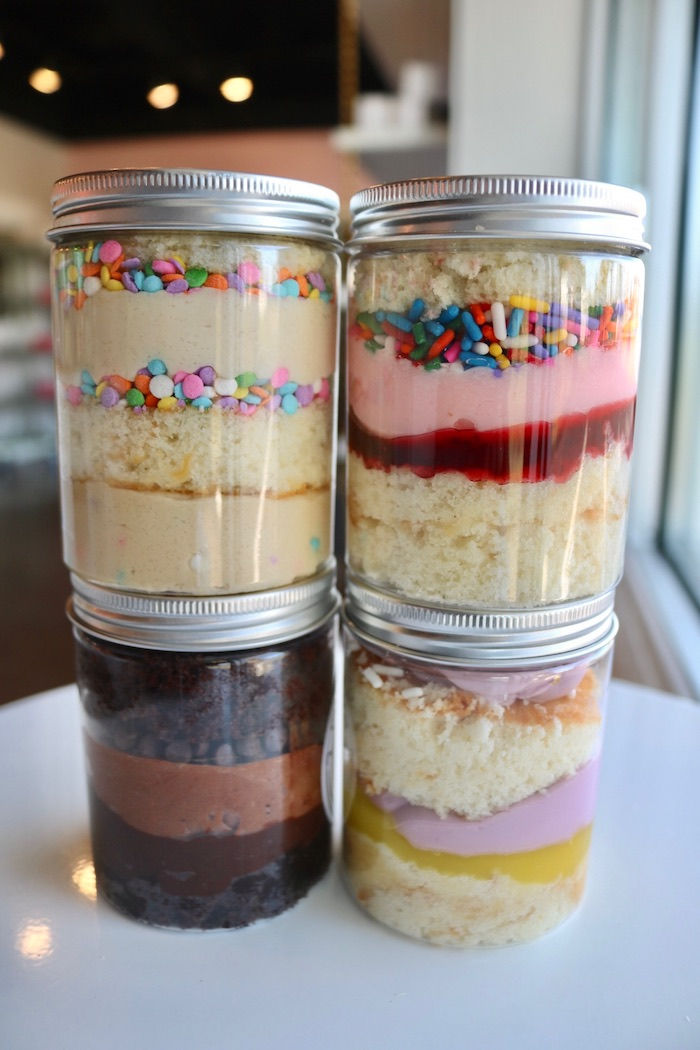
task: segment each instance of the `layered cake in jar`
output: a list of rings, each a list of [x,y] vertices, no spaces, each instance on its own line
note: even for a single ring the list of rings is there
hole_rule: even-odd
[[[124,915],[150,925],[183,929],[233,929],[280,914],[304,898],[325,873],[330,861],[330,829],[321,798],[322,745],[334,689],[334,601],[329,592],[321,602],[321,623],[291,639],[221,649],[149,648],[148,632],[138,631],[126,642],[114,639],[94,614],[94,608],[75,595],[70,612],[75,624],[77,680],[82,704],[93,861],[99,894]],[[150,646],[168,644],[168,629]],[[289,621],[289,608],[279,618]]]
[[[144,172],[118,172],[106,190],[98,175],[63,179],[56,189],[52,263],[57,396],[65,560],[72,570],[101,585],[157,593],[225,594],[283,586],[319,572],[331,556],[336,413],[337,261],[334,238],[337,198],[329,191],[295,182],[219,174],[207,183],[205,174],[162,173],[160,182]],[[99,193],[108,201],[109,214],[88,210]]]
[[[622,574],[638,371],[643,274],[641,236],[642,197],[609,186],[554,180],[453,180],[379,187],[354,198],[355,231],[349,275],[348,384],[348,561],[351,571],[371,584],[417,600],[483,608],[526,608],[579,599],[612,589]]]
[[[600,758],[604,705],[614,627],[610,627],[588,652],[566,654],[544,666],[516,662],[495,668],[423,658],[348,630],[346,637],[347,748],[351,758],[346,772],[343,871],[352,896],[370,916],[400,933],[436,944],[458,947],[503,945],[531,940],[556,927],[576,911],[584,895]]]

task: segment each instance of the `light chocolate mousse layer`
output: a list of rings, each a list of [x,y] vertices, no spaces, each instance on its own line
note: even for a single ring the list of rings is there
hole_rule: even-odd
[[[249,835],[284,821],[301,817],[321,804],[320,777],[321,745],[313,745],[260,761],[228,766],[176,762],[135,756],[99,743],[86,733],[85,739],[88,770],[96,796],[127,824],[150,835],[185,839],[200,835]]]

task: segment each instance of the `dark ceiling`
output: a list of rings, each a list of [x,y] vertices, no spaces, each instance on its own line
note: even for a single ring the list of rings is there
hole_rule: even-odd
[[[337,0],[235,2],[228,0],[219,3],[169,0],[159,3],[123,3],[91,2],[37,3],[30,0],[0,0],[0,39],[5,53],[0,62],[0,113],[64,139],[72,140],[166,133],[292,127],[332,126],[339,123],[339,41]],[[226,77],[247,76],[255,83],[252,97],[244,103],[225,102],[217,88]],[[54,95],[41,95],[28,84],[28,75],[40,65],[59,71],[64,86]],[[176,82],[180,90],[179,102],[169,110],[154,110],[145,99],[148,89],[161,82]],[[380,90],[386,87],[363,46],[359,43],[359,86],[364,90]]]

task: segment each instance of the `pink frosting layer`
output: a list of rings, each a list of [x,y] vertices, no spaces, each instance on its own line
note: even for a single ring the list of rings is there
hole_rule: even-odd
[[[455,814],[442,818],[429,808],[413,805],[400,797],[387,793],[372,797],[373,803],[393,816],[398,831],[416,848],[450,853],[462,856],[509,853],[534,850],[568,840],[579,830],[591,823],[594,813],[599,764],[599,757],[595,757],[570,777],[559,781],[544,791],[536,793],[506,809],[481,820],[469,821]]]
[[[512,366],[497,375],[489,367],[463,370],[460,362],[429,372],[405,359],[396,359],[390,338],[385,347],[370,353],[361,340],[351,339],[349,345],[349,404],[360,422],[373,433],[381,437],[412,436],[444,428],[488,430],[555,419],[634,398],[637,384],[637,345],[627,342],[607,350],[592,346],[550,359],[542,365]]]
[[[473,693],[482,700],[504,706],[508,706],[517,700],[544,702],[562,697],[576,690],[590,664],[584,662],[573,665],[566,665],[527,672],[508,671],[500,673],[481,670],[467,671],[445,665],[432,668],[425,680],[432,680],[436,677],[443,677],[460,689]],[[412,673],[420,678],[420,669],[412,666]]]

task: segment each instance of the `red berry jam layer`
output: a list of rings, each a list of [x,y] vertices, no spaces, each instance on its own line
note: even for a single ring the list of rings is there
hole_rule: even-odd
[[[579,469],[584,456],[602,456],[614,444],[623,443],[628,458],[632,450],[635,409],[635,398],[551,421],[544,421],[482,431],[471,429],[443,429],[419,435],[387,438],[377,436],[362,426],[354,412],[349,413],[349,448],[362,458],[367,468],[387,471],[405,466],[419,477],[428,478],[447,471],[460,472],[473,481],[491,480],[499,483],[552,480],[565,481]]]

